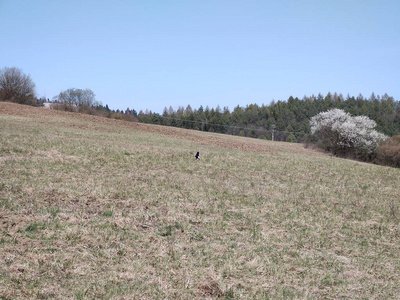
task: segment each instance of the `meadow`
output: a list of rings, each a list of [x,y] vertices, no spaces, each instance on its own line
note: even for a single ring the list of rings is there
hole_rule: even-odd
[[[337,158],[297,144],[277,142],[135,123],[0,102],[0,299],[322,299],[400,299],[400,169],[385,167]],[[198,150],[201,156],[199,161],[193,157]]]

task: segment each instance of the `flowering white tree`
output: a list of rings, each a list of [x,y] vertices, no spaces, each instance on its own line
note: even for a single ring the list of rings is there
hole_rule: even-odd
[[[357,156],[370,155],[376,152],[380,144],[388,138],[387,136],[375,130],[376,122],[365,116],[353,116],[340,109],[333,109],[326,112],[322,112],[311,118],[310,122],[311,128],[311,133],[317,136],[319,144],[323,148],[336,154],[347,154],[351,153]]]

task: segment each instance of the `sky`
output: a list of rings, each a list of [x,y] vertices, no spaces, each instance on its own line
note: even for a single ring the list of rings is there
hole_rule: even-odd
[[[239,0],[82,0],[0,0],[0,67],[17,67],[30,76],[36,85],[37,96],[51,99],[68,88],[90,89],[95,93],[97,101],[114,109],[132,109],[162,113],[165,107],[177,109],[189,105],[194,109],[207,106],[233,109],[238,105],[244,107],[249,104],[269,105],[272,100],[287,100],[290,96],[299,97],[337,92],[344,95],[369,97],[373,92],[377,95],[387,94],[400,101],[400,0]]]

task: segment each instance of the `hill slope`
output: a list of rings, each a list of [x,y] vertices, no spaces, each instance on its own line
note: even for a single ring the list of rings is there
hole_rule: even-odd
[[[400,231],[399,227],[400,209],[398,187],[400,183],[400,170],[333,158],[295,144],[280,143],[119,121],[0,102],[0,298],[8,299],[27,298],[126,299],[193,298],[341,298],[364,298],[397,299],[400,294]],[[195,160],[193,154],[200,150],[201,160]]]

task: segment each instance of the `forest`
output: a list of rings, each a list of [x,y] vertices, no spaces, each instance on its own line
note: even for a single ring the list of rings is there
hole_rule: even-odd
[[[218,106],[214,108],[200,106],[195,110],[188,104],[186,108],[180,107],[175,111],[172,107],[164,108],[162,115],[148,111],[140,111],[137,117],[140,122],[212,132],[280,141],[295,142],[305,142],[310,134],[310,118],[322,112],[335,108],[342,109],[354,116],[365,115],[377,123],[377,130],[389,136],[400,135],[400,102],[385,94],[381,96],[373,94],[368,99],[362,95],[345,97],[341,94],[329,93],[325,96],[321,94],[309,96],[305,96],[301,99],[292,96],[286,101],[273,101],[268,105],[249,104],[245,107],[236,106],[231,112],[227,106],[222,109]]]

